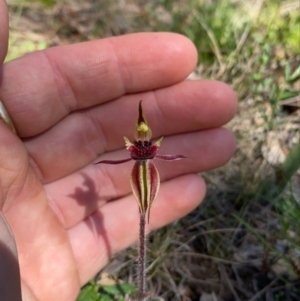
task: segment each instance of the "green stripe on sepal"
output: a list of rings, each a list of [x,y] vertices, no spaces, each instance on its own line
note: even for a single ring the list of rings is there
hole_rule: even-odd
[[[152,160],[140,160],[136,161],[131,174],[131,185],[133,193],[138,203],[140,212],[144,217],[148,212],[148,223],[150,218],[150,211],[159,189],[160,183],[160,179],[159,174]]]

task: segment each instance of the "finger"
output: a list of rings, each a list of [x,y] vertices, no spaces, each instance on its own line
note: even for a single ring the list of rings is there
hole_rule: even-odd
[[[55,180],[82,168],[96,158],[98,154],[118,148],[123,147],[123,136],[132,137],[137,116],[138,101],[143,98],[144,111],[149,124],[155,137],[218,127],[229,121],[236,111],[236,97],[233,91],[225,84],[207,80],[194,82],[190,81],[181,83],[171,87],[158,90],[154,94],[150,92],[126,97],[99,107],[72,114],[56,126],[44,134],[25,142],[31,157],[36,163],[45,182]]]
[[[0,0],[0,65],[1,65],[5,58],[7,52],[8,42],[8,14],[6,2],[5,0]],[[1,78],[2,76],[0,74],[0,84],[1,82]],[[0,85],[1,87],[1,83]]]
[[[104,266],[114,253],[126,248],[137,240],[139,220],[138,206],[132,196],[128,196],[119,201],[112,202],[102,207],[86,219],[69,230],[69,236],[74,252],[81,279],[82,284],[86,282]],[[151,213],[150,223],[148,226],[148,231],[154,230],[167,224],[185,215],[199,205],[205,194],[205,185],[203,181],[199,176],[193,175],[187,175],[164,183],[161,187],[158,198],[154,204]]]
[[[17,252],[13,234],[8,224],[0,210],[0,267],[1,265],[0,274],[0,285],[1,299],[2,301],[21,300],[21,292],[20,275],[18,261]]]
[[[119,165],[108,165],[104,164],[94,165],[90,165],[82,170],[82,172],[76,173],[50,184],[46,185],[47,194],[51,200],[50,205],[57,214],[66,228],[70,228],[88,216],[98,208],[104,205],[109,201],[122,197],[130,192],[130,176],[133,165],[133,161]],[[167,162],[159,160],[154,160],[160,174],[161,181],[165,181],[175,177],[190,173],[197,173],[209,169],[215,168],[226,163],[233,154],[235,147],[235,143],[233,135],[227,129],[216,129],[166,138],[163,142],[159,153],[164,154],[181,154],[186,156],[186,159],[171,162]],[[124,156],[122,151],[116,151],[106,157],[117,160]]]
[[[90,107],[119,97],[127,93],[135,93],[155,89],[176,83],[184,79],[194,69],[197,59],[197,53],[191,41],[181,35],[169,33],[140,33],[71,45],[51,48],[46,50],[32,53],[4,65],[2,84],[0,91],[0,97],[4,102],[16,126],[19,135],[23,137],[31,136],[45,131],[67,115],[72,111]]]

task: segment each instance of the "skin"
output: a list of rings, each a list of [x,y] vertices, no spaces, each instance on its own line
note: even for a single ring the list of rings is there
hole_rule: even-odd
[[[141,33],[48,49],[30,54],[3,65],[0,70],[0,97],[11,116],[17,129],[18,137],[0,121],[0,227],[0,265],[5,267],[0,270],[0,288],[6,292],[4,300],[20,300],[18,261],[21,278],[23,301],[74,301],[81,287],[107,263],[112,255],[135,242],[138,236],[138,206],[130,191],[129,177],[134,162],[129,162],[122,165],[92,165],[96,161],[107,159],[117,160],[128,157],[122,137],[126,136],[132,140],[139,99],[143,99],[144,113],[156,139],[164,135],[160,154],[184,154],[188,159],[172,162],[156,161],[162,183],[158,197],[153,206],[148,231],[156,229],[182,217],[199,205],[205,194],[205,185],[198,172],[218,167],[226,163],[235,151],[235,140],[231,133],[221,127],[233,117],[237,104],[235,93],[225,84],[211,80],[183,81],[196,65],[197,59],[196,49],[190,41],[182,36],[169,33]],[[8,22],[5,1],[0,0],[0,58],[2,63],[7,50]],[[18,257],[13,244],[17,245]]]

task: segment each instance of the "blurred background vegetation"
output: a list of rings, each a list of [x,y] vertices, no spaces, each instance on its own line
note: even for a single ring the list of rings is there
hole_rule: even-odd
[[[300,2],[289,0],[156,0],[152,1],[98,0],[75,0],[71,1],[45,0],[7,0],[10,14],[10,45],[6,62],[32,51],[54,46],[140,31],[172,31],[186,35],[196,44],[199,54],[199,62],[190,79],[210,78],[227,82],[237,91],[239,98],[239,112],[228,126],[235,134],[239,142],[234,158],[225,167],[202,174],[208,184],[208,193],[202,205],[186,217],[150,235],[148,247],[149,258],[148,285],[153,295],[151,300],[207,301],[255,300],[278,301],[299,300],[300,292],[300,146],[299,141],[300,113]],[[78,301],[101,300],[130,300],[129,294],[134,291],[134,284],[136,249],[132,247],[116,255],[104,270],[81,291]]]

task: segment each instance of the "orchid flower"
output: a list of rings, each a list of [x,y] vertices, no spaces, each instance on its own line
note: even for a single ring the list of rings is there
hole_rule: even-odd
[[[136,160],[131,173],[131,185],[132,191],[138,203],[140,214],[139,245],[138,258],[138,291],[136,295],[139,301],[143,301],[150,294],[146,292],[146,235],[145,229],[146,215],[149,223],[150,215],[150,211],[154,201],[158,193],[160,182],[159,174],[153,162],[154,158],[170,161],[185,158],[183,155],[163,155],[157,154],[162,140],[162,137],[153,143],[151,140],[152,132],[144,116],[142,106],[142,101],[140,101],[139,105],[137,122],[135,132],[135,139],[133,143],[126,137],[124,137],[126,149],[129,150],[130,158],[116,161],[110,160],[103,160],[94,164],[120,164],[132,160]]]
[[[94,164],[120,164],[132,160],[136,160],[131,175],[131,180],[130,180],[132,191],[139,205],[140,214],[145,218],[147,213],[149,223],[151,208],[156,197],[160,186],[160,179],[159,174],[153,162],[153,159],[158,159],[170,161],[186,158],[181,155],[165,155],[157,154],[158,151],[163,138],[163,136],[154,143],[150,140],[152,136],[152,132],[144,116],[142,106],[142,99],[139,103],[138,116],[135,132],[135,139],[132,144],[127,137],[124,137],[126,149],[128,150],[131,157],[126,159],[116,161],[110,160],[103,160]]]

